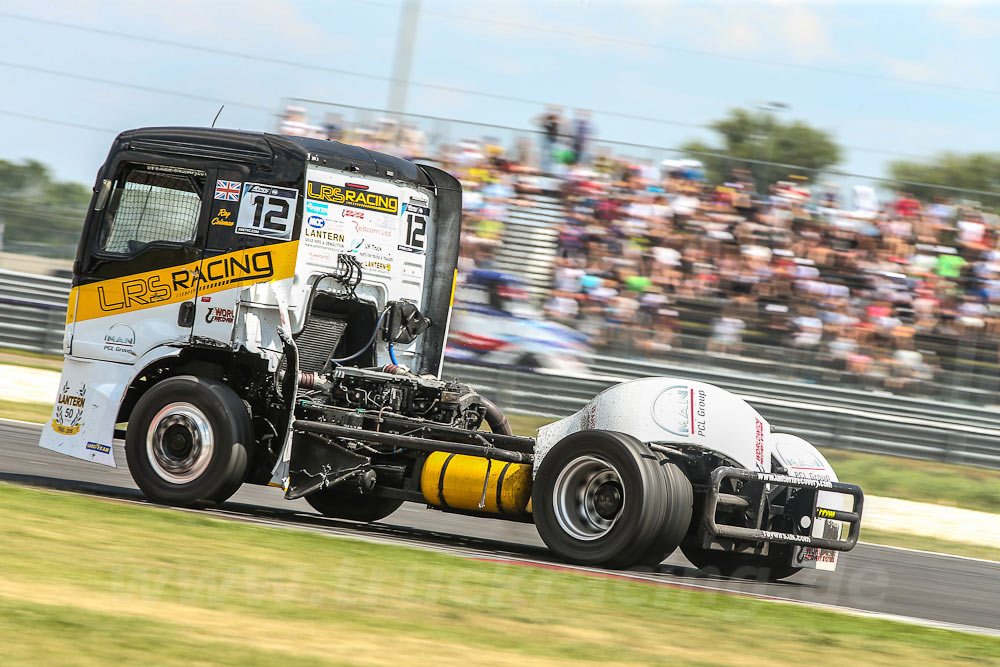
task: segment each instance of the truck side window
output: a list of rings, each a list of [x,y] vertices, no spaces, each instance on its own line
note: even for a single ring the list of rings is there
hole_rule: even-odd
[[[154,242],[187,243],[194,240],[196,236],[206,175],[204,171],[184,168],[137,164],[127,164],[119,171],[108,206],[99,246],[105,252],[131,256],[148,244]]]

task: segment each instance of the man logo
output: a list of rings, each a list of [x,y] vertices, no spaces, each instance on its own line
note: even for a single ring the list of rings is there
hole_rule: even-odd
[[[694,433],[693,390],[686,385],[676,385],[663,390],[653,403],[651,410],[653,420],[662,428],[672,434],[682,437],[689,437]]]

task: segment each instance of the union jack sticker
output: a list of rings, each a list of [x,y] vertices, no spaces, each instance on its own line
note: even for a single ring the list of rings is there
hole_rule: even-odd
[[[239,201],[241,188],[242,183],[237,181],[217,180],[214,199],[218,200]]]

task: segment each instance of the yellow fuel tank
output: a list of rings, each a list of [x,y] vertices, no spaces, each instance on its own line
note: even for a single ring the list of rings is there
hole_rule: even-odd
[[[532,481],[530,465],[513,463],[472,456],[433,452],[425,460],[421,474],[421,491],[429,505],[512,516],[525,514],[530,500]],[[483,499],[484,482],[487,489]],[[480,500],[484,500],[484,506],[480,507]]]

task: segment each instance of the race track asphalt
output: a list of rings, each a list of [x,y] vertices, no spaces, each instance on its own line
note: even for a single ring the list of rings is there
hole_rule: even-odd
[[[765,583],[708,576],[691,567],[678,550],[654,572],[629,572],[628,576],[672,584],[746,593],[920,620],[934,624],[965,626],[1000,636],[1000,563],[859,543],[854,550],[841,556],[837,572],[831,574],[805,570],[784,582]],[[508,558],[538,562],[553,562],[532,525],[448,514],[407,503],[383,522],[365,525],[327,519],[315,513],[304,501],[285,501],[278,489],[245,485],[224,507],[211,513],[228,518],[308,527],[333,534],[432,548],[475,557]],[[0,420],[0,481],[139,500],[143,499],[124,466],[122,443],[116,441],[116,459],[122,467],[115,470],[38,448],[40,425]]]

